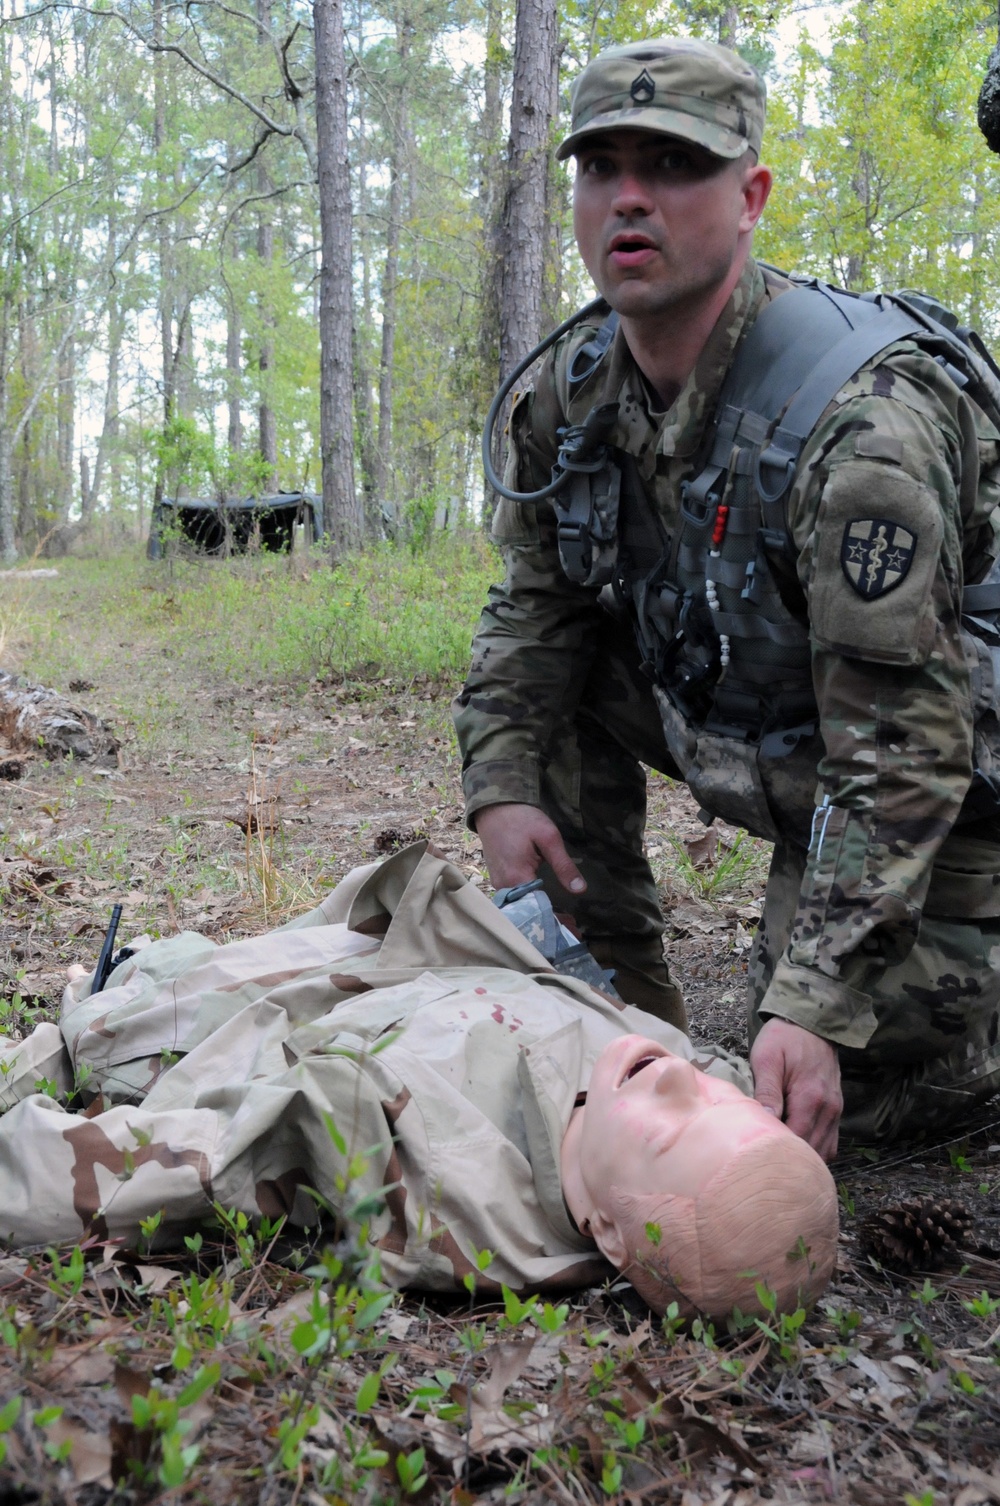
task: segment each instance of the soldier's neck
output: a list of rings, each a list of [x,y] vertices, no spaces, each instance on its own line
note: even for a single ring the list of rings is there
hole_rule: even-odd
[[[744,255],[731,269],[726,279],[702,301],[680,304],[657,315],[621,316],[622,332],[631,353],[646,380],[658,397],[663,411],[671,407],[693,371],[700,355],[742,276],[746,260]]]

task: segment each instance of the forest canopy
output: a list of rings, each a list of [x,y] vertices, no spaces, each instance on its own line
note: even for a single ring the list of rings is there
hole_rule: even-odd
[[[675,29],[733,43],[766,73],[770,95],[765,154],[778,179],[756,242],[763,259],[856,289],[917,287],[932,293],[993,342],[1000,336],[997,191],[1000,166],[976,128],[976,99],[996,30],[996,11],[971,0],[860,0],[824,8],[829,30],[818,43],[788,0],[732,7],[692,0],[660,5],[497,0],[192,0],[0,1],[0,550],[8,560],[88,528],[111,537],[141,538],[156,500],[168,495],[225,497],[319,489],[334,471],[359,519],[347,543],[480,521],[479,427],[498,378],[540,335],[593,294],[571,244],[568,170],[548,150],[565,131],[571,77],[601,47]],[[339,366],[344,396],[321,426],[321,316],[326,305],[328,359]],[[541,232],[518,241],[511,225],[530,162]],[[518,146],[518,130],[534,110],[545,150]],[[326,78],[347,128],[344,142],[322,104]],[[324,165],[343,179],[323,200]]]

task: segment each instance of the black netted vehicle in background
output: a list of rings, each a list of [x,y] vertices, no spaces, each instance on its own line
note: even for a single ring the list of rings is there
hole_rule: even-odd
[[[303,541],[307,546],[323,535],[322,496],[298,491],[274,494],[225,500],[190,498],[166,498],[154,508],[147,546],[147,555],[151,560],[163,557],[168,540],[210,555],[223,556],[255,549],[264,549],[275,552],[288,551],[293,547],[296,527],[304,528]]]

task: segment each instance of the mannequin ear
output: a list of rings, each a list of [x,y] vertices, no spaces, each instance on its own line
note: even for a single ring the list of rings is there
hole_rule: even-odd
[[[625,1237],[618,1223],[595,1208],[588,1220],[589,1227],[587,1231],[607,1260],[621,1272],[633,1259],[633,1253],[629,1251]]]

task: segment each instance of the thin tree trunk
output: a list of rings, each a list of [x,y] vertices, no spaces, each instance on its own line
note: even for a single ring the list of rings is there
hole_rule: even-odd
[[[738,37],[740,14],[739,9],[735,6],[727,5],[719,13],[718,44],[735,50],[738,43]]]
[[[371,275],[371,229],[367,174],[366,98],[363,81],[357,91],[356,114],[358,200],[360,232],[361,292],[361,327],[365,335],[359,340],[356,325],[354,332],[354,401],[358,436],[363,505],[367,534],[377,538],[382,530],[382,515],[377,494],[377,462],[368,333],[373,326]],[[363,26],[360,2],[356,9],[357,55],[363,54]]]
[[[258,424],[258,446],[264,469],[262,489],[273,492],[278,486],[277,428],[271,390],[271,373],[274,363],[274,322],[270,294],[270,281],[274,258],[274,231],[271,203],[263,200],[258,207],[257,222],[257,257],[264,271],[264,282],[267,290],[262,301],[261,315],[264,333],[258,352],[259,387]],[[272,187],[263,151],[257,157],[257,190],[262,195],[270,194]],[[261,27],[271,28],[270,0],[257,0],[257,18]],[[258,30],[257,38],[259,48],[265,45],[264,31]]]
[[[364,519],[354,485],[352,416],[352,215],[348,141],[348,107],[342,0],[314,0],[317,148],[322,261],[320,295],[320,432],[324,525],[330,536],[334,559],[362,544]]]
[[[541,334],[547,241],[546,215],[548,198],[549,140],[553,108],[553,78],[557,60],[558,22],[556,0],[516,0],[514,68],[506,181],[501,225],[500,356],[501,375],[505,377],[539,340]],[[502,414],[499,431],[506,427]]]
[[[502,277],[501,220],[503,162],[501,147],[502,115],[502,0],[487,0],[483,103],[480,120],[479,203],[483,237],[483,253],[480,266],[480,317],[478,335],[479,359],[482,383],[481,408],[484,414],[500,377],[500,306]],[[484,497],[484,523],[487,527],[492,520],[498,498],[488,489]],[[494,440],[494,466],[499,463],[503,437],[498,432]]]
[[[540,339],[546,232],[545,221],[553,65],[557,41],[557,8],[554,0],[517,0],[514,69],[507,179],[502,231],[503,258],[501,296],[500,358],[502,374],[506,374]]]
[[[11,452],[11,436],[9,420],[7,371],[8,366],[10,321],[12,312],[10,297],[6,294],[0,314],[0,556],[7,567],[16,562],[17,550],[14,527]]]
[[[396,333],[398,275],[404,176],[408,143],[408,60],[413,28],[405,9],[397,19],[397,63],[399,82],[391,131],[390,176],[386,238],[386,254],[382,284],[382,315],[377,452],[377,496],[384,510],[387,504],[396,520],[396,502],[392,471],[393,390],[395,337]]]
[[[166,429],[174,415],[174,359],[172,321],[172,293],[173,275],[170,236],[167,215],[158,216],[159,304],[163,424]],[[164,72],[167,60],[164,54],[158,51],[152,57],[154,105],[153,145],[156,162],[156,179],[161,202],[165,191],[162,155],[166,137],[166,109]],[[153,0],[153,36],[155,45],[163,41],[163,0]],[[163,502],[164,495],[164,478],[162,466],[158,466],[154,490],[154,508]]]
[[[228,420],[227,431],[227,444],[231,457],[239,456],[242,450],[241,363],[242,352],[241,339],[241,323],[235,300],[231,295],[227,303],[226,378]]]

